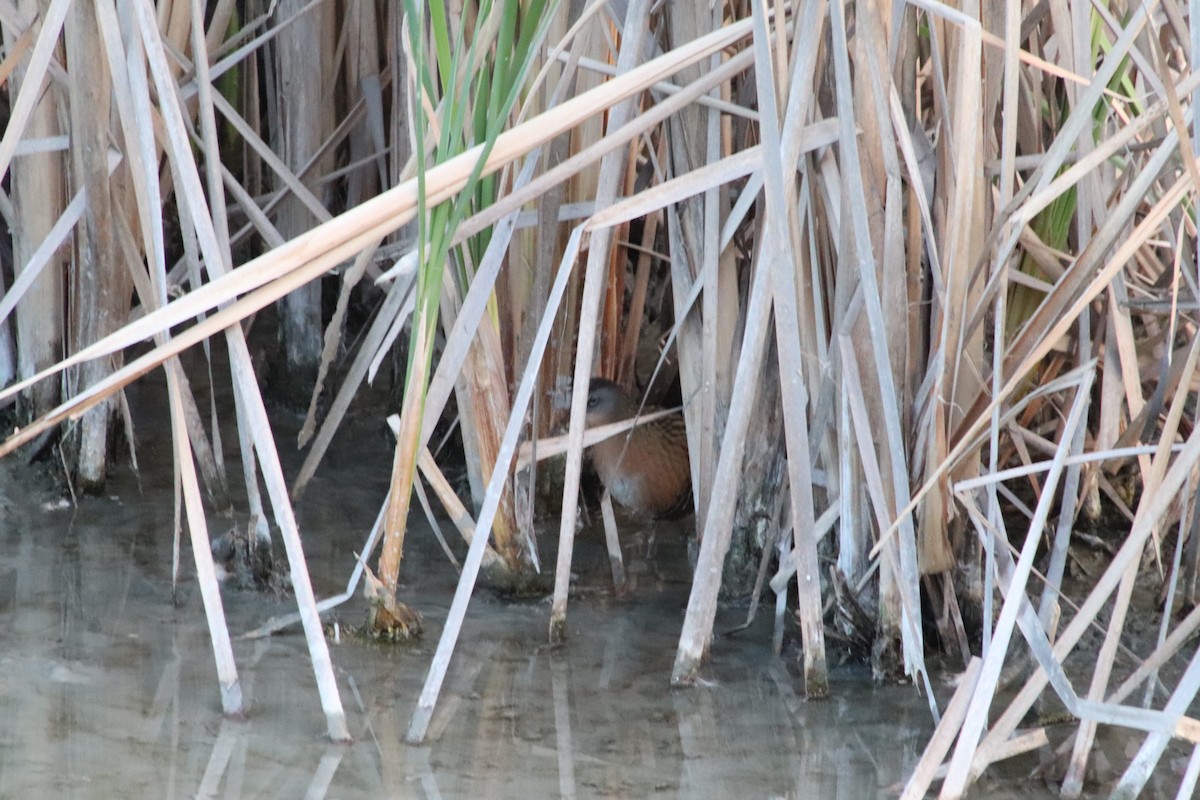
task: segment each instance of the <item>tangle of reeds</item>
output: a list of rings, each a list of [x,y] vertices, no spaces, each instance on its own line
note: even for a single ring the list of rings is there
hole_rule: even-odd
[[[672,682],[693,682],[712,637],[719,591],[774,592],[778,641],[789,617],[798,624],[808,696],[827,693],[826,633],[866,643],[877,674],[918,682],[939,724],[903,795],[920,798],[939,777],[942,797],[958,797],[990,763],[1048,744],[1044,726],[1018,727],[1049,686],[1078,724],[1064,743],[1063,794],[1078,797],[1098,723],[1127,727],[1145,739],[1118,782],[1118,796],[1136,796],[1172,738],[1200,744],[1200,723],[1185,714],[1200,685],[1200,660],[1189,642],[1197,626],[1197,315],[1200,275],[1194,216],[1200,140],[1192,131],[1200,47],[1192,5],[1175,2],[729,2],[720,4],[494,1],[460,4],[332,0],[17,0],[0,3],[4,132],[0,142],[1,210],[12,241],[0,309],[0,398],[20,422],[0,451],[43,445],[54,430],[74,488],[103,487],[113,421],[132,427],[121,389],[154,368],[167,371],[178,493],[205,599],[225,713],[240,713],[241,695],[212,564],[204,514],[229,506],[217,424],[204,421],[178,354],[223,338],[236,397],[236,427],[254,536],[267,541],[272,519],[285,548],[331,738],[348,736],[327,648],[292,509],[359,391],[400,347],[406,359],[391,490],[366,550],[380,541],[377,627],[417,628],[420,616],[394,602],[411,496],[432,488],[470,548],[408,737],[423,739],[478,573],[516,583],[543,567],[531,529],[542,457],[566,452],[550,637],[563,639],[582,460],[587,379],[600,374],[654,394],[677,382],[689,434],[699,552]],[[246,334],[247,321],[271,306],[280,329],[266,369],[280,393],[308,397],[307,461],[290,488],[281,469]],[[472,502],[460,502],[429,445],[454,392]],[[924,659],[939,646],[966,669],[952,702],[938,709]],[[1124,637],[1132,599],[1154,596],[1160,623],[1149,647]],[[1077,546],[1109,548],[1090,581],[1069,580]],[[378,304],[351,347],[344,341],[354,296]],[[1025,663],[1015,698],[997,699],[1002,667]],[[1083,633],[1098,625],[1104,641],[1084,666],[1073,655]],[[1200,767],[1195,748],[1178,796],[1190,798]],[[569,415],[554,403],[571,386]]]

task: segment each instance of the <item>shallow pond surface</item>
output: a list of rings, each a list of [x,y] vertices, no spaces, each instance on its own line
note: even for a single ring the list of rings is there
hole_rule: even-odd
[[[413,527],[402,577],[404,598],[425,614],[427,638],[414,646],[393,646],[344,637],[330,646],[354,743],[329,744],[305,645],[297,627],[266,638],[235,640],[235,654],[249,714],[243,722],[223,719],[203,611],[186,540],[181,582],[173,594],[171,576],[172,489],[167,445],[143,447],[142,491],[126,476],[113,482],[118,495],[66,504],[6,468],[0,499],[0,797],[445,798],[868,798],[896,796],[933,728],[926,701],[910,686],[876,686],[860,668],[835,671],[830,699],[807,703],[792,660],[771,657],[768,613],[737,636],[717,638],[700,687],[672,691],[668,680],[688,592],[685,548],[678,528],[627,530],[626,556],[636,586],[627,598],[613,598],[598,532],[581,533],[566,647],[547,647],[548,602],[508,600],[477,589],[425,746],[409,746],[403,741],[457,577],[426,526]],[[387,440],[365,422],[355,435],[368,446],[335,450],[297,509],[317,595],[340,592],[384,493],[387,479]],[[290,597],[225,588],[225,610],[235,636],[293,608]],[[971,797],[1055,797],[1043,783],[1026,777],[1034,762],[1028,759],[984,780]],[[365,604],[357,598],[330,615],[348,626],[363,623]],[[745,608],[722,609],[716,629],[730,630],[745,617]],[[552,540],[546,538],[542,564],[553,564]],[[230,526],[227,519],[211,519],[214,534]],[[943,706],[951,690],[939,682]]]

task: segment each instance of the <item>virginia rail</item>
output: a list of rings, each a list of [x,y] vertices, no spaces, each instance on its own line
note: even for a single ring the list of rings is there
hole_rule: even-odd
[[[690,462],[684,421],[680,415],[671,415],[638,426],[593,445],[589,451],[591,461],[601,481],[619,504],[638,514],[659,518],[681,517],[692,511]],[[592,377],[588,394],[586,420],[588,428],[628,419],[638,413],[637,404],[621,386],[609,380]]]

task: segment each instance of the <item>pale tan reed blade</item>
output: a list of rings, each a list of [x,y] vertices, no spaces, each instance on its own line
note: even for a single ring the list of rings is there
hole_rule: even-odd
[[[606,545],[608,551],[613,580],[614,590],[619,593],[625,589],[626,575],[623,559],[623,555],[610,494],[606,490],[601,499],[601,505]]]

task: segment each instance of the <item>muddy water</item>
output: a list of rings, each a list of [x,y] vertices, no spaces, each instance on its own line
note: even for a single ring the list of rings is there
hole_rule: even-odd
[[[186,543],[181,583],[173,594],[171,576],[171,478],[166,444],[142,445],[141,492],[127,473],[115,480],[116,496],[65,504],[7,467],[0,489],[0,798],[220,797],[229,798],[648,798],[894,798],[933,728],[926,703],[912,687],[880,687],[854,668],[836,671],[830,700],[806,703],[792,661],[771,658],[766,619],[735,637],[717,639],[702,687],[672,691],[667,684],[688,588],[685,552],[678,530],[627,530],[627,557],[637,588],[619,601],[608,592],[606,560],[595,532],[582,533],[567,647],[553,650],[544,645],[549,607],[544,601],[512,602],[484,590],[477,592],[425,747],[402,742],[457,577],[426,527],[414,527],[402,576],[404,598],[423,611],[430,634],[421,645],[401,647],[345,639],[330,646],[354,744],[329,745],[303,638],[295,628],[268,638],[235,641],[235,654],[249,715],[243,722],[223,719],[201,603]],[[372,421],[356,422],[322,471],[297,509],[315,587],[322,597],[340,592],[385,490],[388,443]],[[223,602],[234,635],[292,609],[289,598],[226,588]],[[1053,797],[1041,783],[1024,778],[1033,763],[1026,760],[980,786],[972,797]],[[355,599],[330,616],[347,624],[362,623],[364,603]],[[745,609],[725,609],[717,627],[727,631],[743,618]],[[543,541],[542,563],[554,564],[550,537]],[[231,524],[217,518],[214,533]]]

